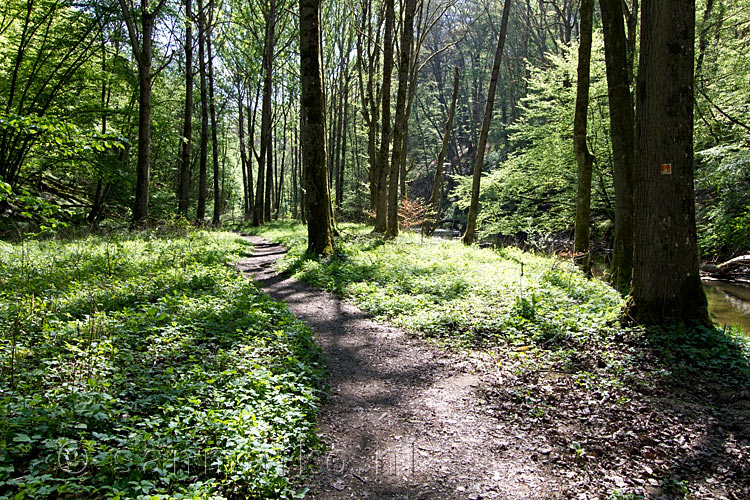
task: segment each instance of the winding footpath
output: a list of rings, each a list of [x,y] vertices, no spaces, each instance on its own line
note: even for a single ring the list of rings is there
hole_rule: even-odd
[[[482,412],[482,380],[470,359],[414,338],[402,330],[372,321],[367,314],[331,294],[274,271],[274,264],[286,250],[258,236],[248,236],[248,240],[255,246],[255,254],[237,263],[238,268],[275,299],[286,302],[293,314],[311,327],[324,354],[328,370],[329,395],[318,416],[319,435],[326,446],[326,451],[310,459],[315,472],[308,486],[313,499],[511,499],[554,498],[568,495],[559,490],[559,481],[536,459],[538,443],[517,426]]]

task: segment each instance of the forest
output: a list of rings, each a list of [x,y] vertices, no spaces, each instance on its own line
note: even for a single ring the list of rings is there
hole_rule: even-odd
[[[747,498],[750,494],[750,27],[750,0],[5,0],[0,7],[0,498],[207,498],[469,498]]]

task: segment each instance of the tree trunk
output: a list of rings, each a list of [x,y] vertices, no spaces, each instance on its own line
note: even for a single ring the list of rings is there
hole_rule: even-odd
[[[296,220],[299,218],[298,207],[298,156],[298,145],[297,128],[294,126],[293,133],[294,138],[292,145],[292,218]]]
[[[430,213],[421,227],[424,235],[429,236],[433,235],[441,216],[443,193],[443,165],[449,144],[459,87],[459,67],[454,67],[454,84],[450,107],[444,130],[441,149],[437,157],[436,168],[431,196],[429,201]]]
[[[634,70],[636,58],[636,41],[638,30],[638,22],[640,9],[639,6],[639,0],[632,0],[630,9],[628,10],[627,1],[623,0],[622,6],[625,13],[626,28],[627,32],[626,36],[627,52],[628,66],[627,64],[628,74],[628,79],[631,86],[634,82]]]
[[[587,140],[587,124],[589,97],[590,67],[593,21],[594,0],[582,0],[580,6],[580,37],[578,57],[577,82],[573,138],[575,155],[578,168],[577,177],[576,211],[574,249],[577,261],[586,274],[590,274],[590,221],[591,187],[594,157],[588,149]]]
[[[710,325],[705,294],[700,281],[696,232],[693,163],[693,82],[695,10],[693,1],[663,0],[645,0],[642,5],[642,19],[636,117],[637,128],[634,197],[634,258],[632,286],[623,317],[624,322],[643,324],[693,324]]]
[[[208,134],[209,120],[207,83],[205,59],[205,36],[206,24],[203,0],[198,0],[198,7],[199,11],[198,20],[199,62],[201,105],[200,159],[199,162],[199,189],[196,219],[198,224],[203,224],[205,217],[207,194],[207,178]]]
[[[270,181],[265,178],[271,176],[272,166],[268,159],[272,157],[272,148],[270,144],[272,121],[271,107],[272,101],[272,75],[275,32],[275,0],[272,0],[265,15],[265,34],[263,64],[264,76],[261,123],[261,132],[258,180],[256,195],[256,204],[253,217],[253,225],[261,225],[270,218]]]
[[[273,127],[270,123],[267,135],[266,160],[266,177],[264,208],[264,221],[270,222],[273,204],[274,166]],[[268,119],[272,122],[272,117]],[[269,110],[271,105],[269,103]]]
[[[347,120],[349,109],[349,78],[347,77],[344,89],[343,127],[342,136],[342,151],[340,161],[337,170],[337,176],[335,200],[337,211],[340,213],[342,209],[344,185],[344,175],[346,162],[347,142]]]
[[[283,113],[282,128],[282,138],[281,143],[282,147],[281,156],[281,164],[279,170],[277,185],[277,190],[275,212],[275,219],[278,220],[281,213],[282,200],[284,191],[284,179],[286,159],[287,131],[287,112],[286,109]]]
[[[384,39],[383,77],[381,95],[382,100],[381,105],[382,115],[381,140],[380,149],[377,159],[377,168],[375,174],[377,187],[376,196],[376,215],[374,233],[385,233],[387,221],[387,210],[388,200],[387,196],[388,166],[388,157],[391,135],[391,116],[390,111],[391,74],[393,70],[393,29],[395,17],[394,0],[386,0],[385,28]]]
[[[181,156],[179,177],[178,198],[178,213],[186,217],[187,215],[190,190],[190,168],[192,137],[193,80],[192,60],[193,56],[192,39],[192,0],[185,0],[186,29],[185,36],[185,83],[186,87],[184,109],[184,121],[181,145]]]
[[[255,154],[255,128],[257,104],[260,86],[258,86],[255,99],[253,102],[248,93],[247,123],[248,131],[247,129],[248,141],[247,145],[248,155],[248,199],[249,210],[246,215],[247,220],[252,220],[255,205],[253,171],[252,165]],[[251,103],[253,110],[251,113]]]
[[[209,8],[209,24],[207,28],[206,40],[208,57],[209,104],[211,125],[213,169],[213,184],[214,198],[212,222],[213,226],[220,226],[221,204],[221,193],[220,186],[218,148],[216,114],[214,92],[213,57],[211,35],[213,20],[213,9],[214,5],[213,0],[210,1]]]
[[[471,245],[475,242],[476,221],[477,217],[481,175],[484,159],[486,146],[494,105],[494,101],[506,35],[510,9],[512,0],[505,0],[501,25],[488,91],[482,126],[478,140],[473,176],[471,199],[467,221],[466,231],[462,238],[465,245]]]
[[[610,120],[610,128],[613,156],[615,201],[615,227],[613,255],[610,268],[610,280],[619,291],[627,292],[632,274],[633,244],[633,171],[635,146],[633,104],[630,88],[627,48],[622,6],[622,0],[600,0],[605,48],[605,59],[607,76]]]
[[[335,152],[333,156],[333,165],[332,172],[336,182],[335,193],[338,194],[339,188],[338,188],[340,164],[342,149],[342,131],[344,108],[343,104],[344,98],[344,74],[345,70],[344,63],[342,63],[339,76],[340,80],[338,100],[336,112],[335,139]],[[340,205],[336,202],[336,208]]]
[[[141,28],[140,39],[131,18],[129,9],[122,0],[119,1],[125,20],[134,54],[138,64],[139,94],[139,112],[138,145],[135,198],[133,210],[133,225],[139,225],[144,223],[148,215],[150,172],[150,133],[151,111],[152,72],[152,43],[154,19],[163,5],[162,1],[152,13],[147,11],[148,4],[145,0],[141,1]]]
[[[356,41],[357,61],[362,115],[367,128],[368,146],[368,156],[369,206],[370,210],[376,210],[377,194],[377,155],[378,148],[377,143],[380,96],[375,90],[375,81],[379,62],[381,29],[383,21],[382,15],[377,14],[377,23],[373,23],[373,16],[372,3],[368,0],[361,0],[362,16]],[[367,74],[367,83],[364,82],[364,74],[366,68]]]
[[[237,82],[238,102],[238,111],[239,115],[238,120],[239,144],[243,183],[243,214],[246,218],[250,210],[250,205],[247,172],[248,167],[247,154],[245,144],[244,121],[244,101],[241,88],[242,86],[240,82]]]
[[[308,215],[308,252],[318,255],[329,255],[333,250],[333,229],[331,217],[331,198],[328,182],[328,170],[326,160],[326,116],[322,74],[322,47],[320,18],[321,12],[321,0],[299,0],[300,16],[300,74],[301,96],[301,141]]]
[[[392,238],[398,235],[399,229],[398,213],[399,205],[399,180],[403,154],[405,150],[404,143],[407,116],[406,111],[407,90],[410,72],[411,51],[413,43],[413,24],[416,7],[416,0],[405,0],[403,24],[402,28],[399,67],[399,80],[396,105],[396,113],[393,137],[393,148],[390,169],[390,180],[388,194],[388,204],[386,237]]]

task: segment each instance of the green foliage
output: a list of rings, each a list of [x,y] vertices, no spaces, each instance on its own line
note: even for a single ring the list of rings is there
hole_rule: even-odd
[[[9,184],[0,181],[0,209],[4,209],[8,212],[0,215],[0,234],[6,233],[15,236],[20,234],[33,235],[32,231],[38,230],[38,234],[53,234],[58,230],[69,225],[64,219],[69,216],[69,212],[60,208],[57,204],[52,203],[40,196],[35,195],[23,188],[19,194],[15,193]]]
[[[572,264],[510,248],[494,251],[464,246],[460,242],[424,239],[414,234],[404,234],[394,241],[385,241],[368,235],[366,226],[345,225],[344,230],[352,234],[338,240],[337,253],[331,259],[316,260],[306,259],[304,226],[290,226],[286,223],[263,230],[263,234],[291,248],[280,267],[293,273],[305,281],[352,298],[368,312],[399,325],[433,336],[481,345],[502,342],[521,345],[530,342],[542,345],[562,345],[574,338],[582,340],[609,330],[607,325],[616,319],[622,300],[619,294],[600,281],[586,278]]]
[[[79,157],[88,152],[96,152],[101,153],[113,149],[124,150],[127,140],[116,134],[101,133],[91,130],[83,130],[74,124],[51,117],[30,115],[24,116],[0,113],[0,131],[7,134],[18,134],[33,142],[43,154],[59,156],[70,159]]]
[[[576,164],[573,148],[573,124],[576,84],[577,47],[564,48],[562,55],[548,55],[548,64],[542,67],[528,66],[528,94],[522,99],[521,115],[512,125],[511,152],[505,161],[498,155],[488,156],[487,174],[481,184],[481,207],[478,218],[478,226],[482,235],[541,235],[571,230],[575,218]],[[592,217],[596,223],[614,218],[611,207],[612,191],[608,104],[601,31],[594,34],[591,67],[591,97],[589,108],[588,144],[595,157],[592,191]],[[464,178],[454,193],[459,197],[458,208],[467,208],[470,198],[471,178]]]
[[[699,200],[697,213],[698,231],[701,247],[705,255],[716,257],[730,257],[746,252],[750,247],[750,150],[739,145],[728,145],[712,148],[701,152],[697,155],[700,161],[696,176],[696,187]]]
[[[308,329],[292,317],[284,306],[270,299],[228,265],[250,250],[244,241],[225,233],[191,232],[182,237],[145,233],[69,240],[26,241],[16,244],[0,243],[0,332],[0,493],[0,498],[291,498],[296,494],[291,475],[297,469],[301,453],[315,445],[314,418],[318,404],[319,352]]]
[[[607,498],[609,500],[642,500],[645,496],[630,492],[626,492],[617,488],[616,490],[612,490],[609,494]]]

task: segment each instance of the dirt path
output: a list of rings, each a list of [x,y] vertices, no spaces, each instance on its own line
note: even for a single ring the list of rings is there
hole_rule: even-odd
[[[481,412],[481,381],[465,359],[412,338],[402,330],[371,321],[362,311],[330,294],[275,272],[272,265],[286,250],[259,237],[247,237],[255,246],[255,255],[239,262],[238,267],[257,281],[262,289],[276,299],[285,301],[296,316],[304,321],[315,331],[317,340],[322,347],[329,371],[330,396],[319,415],[319,433],[328,450],[314,459],[317,472],[310,487],[312,499],[473,499],[554,497],[556,489],[539,458],[544,446],[517,428]]]

